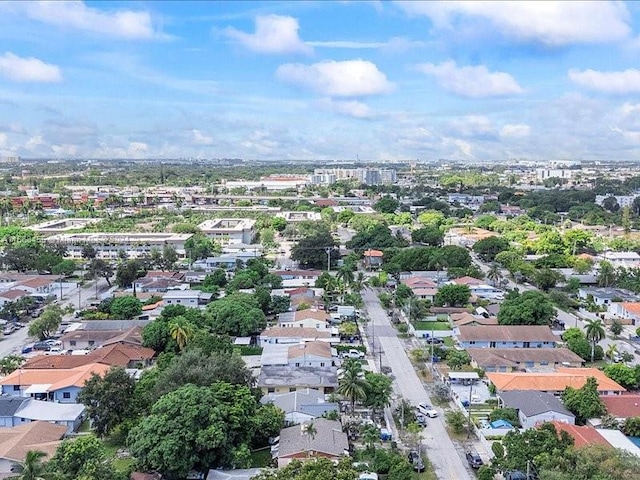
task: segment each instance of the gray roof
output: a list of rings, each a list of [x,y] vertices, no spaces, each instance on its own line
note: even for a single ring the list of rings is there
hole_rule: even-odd
[[[270,396],[266,396],[261,399],[261,404],[272,403],[287,414],[297,412],[304,413],[312,416],[319,417],[329,411],[334,411],[338,408],[337,404],[325,402],[325,395],[318,390],[306,388],[308,389],[298,390],[292,392]]]
[[[259,387],[266,388],[272,386],[294,386],[300,388],[314,388],[337,387],[337,368],[333,367],[323,367],[319,368],[309,367],[294,367],[268,366],[262,368],[257,382]]]
[[[263,469],[259,468],[253,468],[251,469],[225,470],[210,470],[205,480],[249,480],[253,477],[259,474]]]
[[[39,420],[52,422],[55,421],[74,421],[80,417],[85,410],[85,406],[81,404],[65,403],[59,403],[35,400],[31,399],[31,401],[22,406],[15,414],[17,417],[29,419],[34,421]]]
[[[313,435],[304,434],[304,426],[307,424],[298,425],[281,430],[280,435],[278,451],[278,456],[281,457],[291,456],[297,453],[310,451],[335,456],[341,456],[349,449],[347,436],[342,430],[341,422],[319,418],[312,422],[317,432]]]
[[[20,397],[12,396],[0,396],[0,417],[13,417],[15,413],[28,399]]]
[[[505,407],[514,408],[519,410],[527,417],[533,416],[551,411],[573,417],[573,414],[566,409],[560,400],[550,393],[531,391],[514,390],[499,393]]]
[[[83,321],[79,330],[107,330],[111,331],[116,330],[127,330],[136,327],[143,327],[150,323],[150,320],[92,320],[90,321]]]

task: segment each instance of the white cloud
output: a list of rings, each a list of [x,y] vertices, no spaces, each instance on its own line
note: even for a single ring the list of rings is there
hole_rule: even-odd
[[[500,136],[504,138],[525,138],[529,136],[531,132],[530,126],[523,124],[505,124],[500,131]]]
[[[23,13],[29,18],[46,24],[64,28],[75,29],[117,38],[142,40],[167,37],[155,30],[150,13],[145,11],[122,10],[106,11],[90,7],[81,1],[30,1],[28,2],[16,2],[10,6],[14,10]]]
[[[359,60],[337,61],[330,60],[310,65],[296,64],[284,64],[277,69],[276,76],[281,81],[309,89],[319,94],[334,97],[354,97],[376,95],[389,92],[393,89],[393,84],[387,80],[386,75],[378,69],[373,62],[357,59]]]
[[[193,129],[191,133],[192,133],[192,140],[194,144],[199,145],[214,145],[214,138],[210,136],[197,129]]]
[[[306,42],[306,44],[315,47],[341,49],[379,49],[385,51],[397,52],[406,51],[412,48],[423,47],[427,44],[421,41],[415,41],[402,37],[394,37],[386,41],[379,42],[373,41],[369,42],[363,41],[344,40],[328,41],[312,41]]]
[[[434,77],[443,88],[461,96],[476,98],[520,94],[525,91],[510,74],[503,72],[491,72],[484,66],[474,66],[458,67],[454,61],[448,61],[438,65],[432,64],[420,64],[416,66],[417,70]]]
[[[8,136],[6,133],[0,132],[0,148],[3,148],[7,146],[8,142]]]
[[[338,101],[327,98],[319,100],[318,104],[321,108],[333,111],[343,115],[361,119],[370,118],[374,115],[369,106],[362,102],[353,100],[343,101]]]
[[[588,89],[611,94],[624,94],[640,92],[640,70],[634,69],[629,69],[622,71],[603,72],[589,69],[582,71],[573,69],[568,72],[569,79],[575,83]]]
[[[554,46],[581,43],[595,43],[617,41],[627,38],[631,33],[629,12],[623,2],[611,1],[574,1],[570,2],[552,1],[461,1],[431,2],[402,1],[398,4],[409,14],[428,16],[437,28],[453,29],[464,22],[482,21],[489,22],[494,29],[509,37]]]
[[[490,119],[485,116],[479,115],[470,115],[458,118],[449,121],[447,127],[447,134],[457,137],[479,139],[495,139],[495,129]]]
[[[303,42],[298,35],[299,25],[297,19],[288,16],[268,15],[266,16],[258,16],[255,21],[255,33],[248,33],[229,27],[224,32],[228,37],[237,41],[250,50],[261,53],[277,54],[298,53],[309,54],[313,51],[311,47]]]
[[[62,81],[62,74],[60,69],[57,65],[48,64],[34,57],[24,58],[18,56],[10,52],[6,52],[4,55],[0,56],[0,75],[17,82],[58,82]]]

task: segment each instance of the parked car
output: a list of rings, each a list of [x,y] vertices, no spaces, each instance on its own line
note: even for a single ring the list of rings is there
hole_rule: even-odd
[[[505,472],[504,477],[505,475],[505,480],[533,480],[533,478],[530,474],[528,479],[527,475],[520,471],[516,470],[514,471]]]
[[[415,415],[416,419],[416,423],[421,426],[424,427],[425,427],[427,422],[426,417],[426,416],[421,413],[418,413]]]
[[[30,353],[32,350],[32,346],[25,346],[21,349],[21,353],[23,354]]]
[[[34,342],[32,349],[35,351],[47,351],[53,346],[48,343],[44,342],[36,342],[35,344]]]
[[[436,410],[431,406],[425,403],[420,403],[417,408],[418,412],[421,414],[431,418],[434,418],[438,416],[438,411]]]
[[[441,338],[432,337],[428,337],[424,339],[427,344],[439,345],[443,343],[443,340],[439,339]]]
[[[466,453],[466,458],[468,462],[468,463],[472,468],[476,469],[480,468],[483,464],[483,461],[477,452],[473,452],[471,451]]]
[[[14,324],[10,323],[4,327],[2,331],[3,335],[9,335],[14,332],[16,328],[15,328]]]
[[[425,466],[423,461],[418,451],[413,450],[409,452],[408,457],[409,462],[412,464],[414,470],[419,473],[424,471],[425,470]]]
[[[344,358],[360,359],[364,359],[365,355],[362,351],[355,349],[351,349],[348,351],[342,352],[341,356]]]

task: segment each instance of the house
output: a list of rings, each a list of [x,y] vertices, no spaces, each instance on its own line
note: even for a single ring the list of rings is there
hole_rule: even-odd
[[[585,384],[588,378],[592,377],[596,379],[598,384],[598,390],[601,395],[618,395],[627,390],[614,381],[610,379],[601,371],[595,368],[574,368],[560,367],[554,372],[537,372],[495,373],[491,372],[486,374],[488,379],[493,383],[498,392],[518,390],[547,392],[559,395],[568,387],[579,389]]]
[[[101,363],[106,365],[115,366],[131,369],[136,368],[142,368],[152,365],[155,354],[154,349],[128,343],[122,343],[116,342],[96,349],[85,355],[38,355],[30,358],[20,367],[24,369],[73,368],[92,363]]]
[[[462,276],[464,277],[457,278],[451,281],[452,284],[459,285],[466,285],[470,287],[475,286],[480,286],[484,284],[485,283],[481,280],[477,279],[473,277],[467,276]]]
[[[259,342],[260,346],[264,346],[268,344],[298,344],[303,342],[316,341],[321,341],[339,343],[339,337],[333,337],[329,331],[323,330],[321,331],[315,328],[293,327],[286,328],[282,327],[269,327],[262,332],[259,337]]]
[[[45,296],[58,293],[61,277],[53,275],[40,275],[38,276],[33,276],[24,280],[20,280],[14,283],[14,288],[26,291],[30,295],[40,295]]]
[[[640,417],[640,394],[626,394],[622,395],[618,395],[614,396],[606,395],[601,396],[600,398],[605,405],[607,412],[620,421],[633,417]]]
[[[268,366],[286,366],[293,367],[322,368],[331,366],[335,366],[337,353],[328,342],[314,341],[292,345],[290,344],[265,344],[261,356],[261,364],[263,367]]]
[[[504,408],[512,408],[518,411],[518,416],[522,428],[532,428],[541,423],[552,421],[556,421],[571,424],[575,424],[575,417],[571,412],[567,410],[559,399],[550,393],[541,392],[519,391],[506,391],[499,394],[501,403]]]
[[[22,463],[28,451],[34,450],[44,452],[49,460],[53,456],[67,431],[66,427],[62,425],[58,425],[46,422],[37,421],[27,423],[14,427],[0,429],[0,473],[7,473],[11,472],[11,467],[18,463]]]
[[[205,480],[250,480],[254,477],[261,473],[264,470],[261,468],[252,468],[250,469],[220,470],[210,470]]]
[[[606,251],[598,255],[597,259],[601,261],[606,261],[610,263],[615,267],[636,268],[640,266],[640,255],[634,251],[620,252]]]
[[[487,285],[484,281],[471,277],[466,276],[456,279],[450,281],[449,284],[460,285],[465,285],[469,287],[471,295],[478,297],[496,299],[503,299],[504,293],[502,290],[490,285]]]
[[[284,211],[276,214],[276,217],[280,217],[285,219],[289,223],[309,221],[321,221],[322,218],[320,212],[308,211]]]
[[[409,287],[413,293],[415,298],[423,300],[427,300],[433,303],[437,292],[437,283],[426,276],[412,276],[407,278],[401,279],[401,283]]]
[[[497,325],[475,326],[464,325],[457,328],[457,338],[463,348],[554,348],[558,339],[547,326],[529,325]]]
[[[312,422],[315,433],[310,435],[306,430],[308,423],[285,428],[281,430],[277,450],[278,468],[283,468],[291,461],[295,459],[302,461],[319,458],[327,458],[333,461],[338,461],[343,457],[348,456],[349,446],[347,436],[342,430],[341,422],[319,418]]]
[[[42,421],[59,425],[64,425],[67,429],[67,433],[77,432],[81,425],[84,418],[85,406],[81,404],[69,403],[59,403],[42,401],[29,398],[24,400],[23,404],[14,414],[14,427],[27,422],[33,422]]]
[[[307,309],[291,312],[286,312],[278,315],[278,326],[286,328],[296,327],[313,328],[320,330],[331,330],[331,316],[324,311],[313,309]]]
[[[76,403],[77,397],[86,382],[93,374],[103,375],[112,367],[99,363],[95,363],[68,369],[18,369],[0,380],[1,393],[12,396],[23,397],[30,397],[41,400],[63,403]]]
[[[219,218],[204,221],[197,226],[203,234],[219,243],[220,245],[239,244],[251,244],[255,235],[255,228],[256,220],[245,218]]]
[[[96,348],[101,346],[120,342],[138,345],[142,345],[142,328],[137,326],[124,330],[108,330],[78,329],[66,332],[60,339],[63,345],[63,350],[83,350]]]
[[[261,252],[253,251],[246,251],[242,252],[238,252],[233,254],[225,254],[215,257],[208,257],[205,259],[193,262],[192,267],[195,269],[201,270],[205,272],[212,272],[219,268],[228,271],[234,270],[238,264],[244,266],[248,260],[261,257]]]
[[[310,388],[319,390],[325,394],[329,394],[333,392],[337,386],[337,367],[324,367],[320,368],[308,367],[271,366],[261,368],[257,381],[257,385],[262,391],[263,395],[287,393]]]
[[[137,292],[145,293],[149,292],[154,293],[161,293],[165,292],[169,289],[178,288],[186,285],[184,273],[176,272],[149,271],[145,276],[135,281],[134,285]]]
[[[567,348],[470,348],[466,351],[471,357],[473,366],[489,372],[511,372],[525,369],[539,371],[546,371],[554,369],[559,366],[572,367],[582,367],[583,359]]]
[[[450,317],[456,327],[465,326],[477,326],[498,325],[497,317],[486,317],[482,315],[474,315],[467,312],[461,313],[452,313]]]
[[[607,308],[613,304],[619,302],[635,302],[638,298],[631,292],[617,288],[607,288],[586,287],[578,289],[578,295],[581,300],[589,300],[599,307],[605,307]]]
[[[369,249],[363,252],[365,268],[377,268],[381,266],[383,262],[383,252],[379,250]]]
[[[168,290],[162,297],[165,305],[182,305],[189,308],[198,308],[206,306],[210,302],[213,295],[212,293],[205,292],[198,290],[186,289],[188,290]]]
[[[0,307],[5,305],[5,304],[17,301],[25,297],[29,296],[29,294],[26,290],[18,289],[10,289],[12,290],[0,291]]]
[[[569,436],[573,438],[575,447],[582,447],[590,445],[597,445],[610,446],[606,439],[599,433],[600,431],[590,426],[579,426],[567,423],[556,421],[551,421],[558,433],[562,432],[566,432]]]
[[[298,269],[296,270],[277,270],[270,272],[282,278],[282,282],[283,288],[304,287],[313,287],[323,272],[318,270],[304,270]]]
[[[640,302],[623,302],[614,304],[615,308],[614,313],[622,319],[629,320],[631,325],[640,325]]]
[[[338,411],[339,407],[338,404],[326,402],[324,393],[313,389],[303,389],[277,395],[269,395],[262,397],[261,402],[263,404],[271,403],[285,412],[285,421],[288,425],[304,423],[315,419],[322,416],[331,411]]]

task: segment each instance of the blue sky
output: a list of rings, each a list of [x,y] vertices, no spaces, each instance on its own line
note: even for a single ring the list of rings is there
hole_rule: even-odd
[[[632,2],[422,2],[416,1],[202,2],[0,2],[0,154],[27,157],[150,158],[199,157],[203,158],[292,159],[434,160],[439,159],[502,161],[512,158],[544,159],[640,159],[640,4]]]

